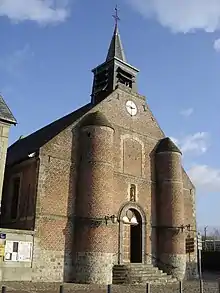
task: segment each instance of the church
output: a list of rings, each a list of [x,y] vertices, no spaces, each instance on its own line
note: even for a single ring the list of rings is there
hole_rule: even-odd
[[[24,231],[32,231],[34,237],[30,270],[32,281],[68,282],[101,284],[143,282],[162,279],[167,282],[178,279],[191,278],[197,275],[197,260],[196,245],[190,256],[186,252],[186,237],[195,237],[196,225],[195,188],[182,166],[181,152],[171,139],[166,136],[150,110],[145,97],[138,93],[137,81],[139,70],[128,62],[124,52],[117,22],[116,23],[105,61],[92,70],[94,76],[90,102],[86,105],[27,136],[20,138],[8,148],[6,159],[1,165],[4,175],[4,183],[0,184],[2,190],[1,211],[1,228]],[[16,124],[14,116],[7,123]],[[0,114],[0,124],[5,122]],[[6,102],[2,99],[1,107]]]

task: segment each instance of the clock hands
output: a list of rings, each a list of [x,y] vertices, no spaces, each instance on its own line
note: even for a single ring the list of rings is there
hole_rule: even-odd
[[[137,109],[135,107],[129,106],[127,106],[131,109]]]
[[[127,101],[126,106],[128,113],[132,116],[136,115],[137,111],[137,108],[135,104],[133,104],[135,103],[131,101]]]

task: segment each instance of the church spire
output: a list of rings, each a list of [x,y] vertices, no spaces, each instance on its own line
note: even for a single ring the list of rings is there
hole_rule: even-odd
[[[115,20],[115,27],[111,42],[109,48],[107,56],[106,61],[107,62],[114,58],[117,58],[124,62],[126,62],[126,58],[124,52],[122,44],[118,27],[118,21],[120,21],[120,19],[118,15],[118,9],[116,5],[115,11],[115,15],[114,13],[113,17]]]
[[[113,35],[110,44],[105,62],[93,69],[94,77],[93,85],[91,98],[93,104],[97,104],[104,99],[116,89],[119,84],[123,85],[129,88],[133,91],[137,91],[136,80],[136,76],[139,70],[127,63],[122,44],[118,28],[118,21],[120,20],[118,16],[118,9],[116,6],[115,11],[115,15],[113,15],[115,22],[115,26]]]

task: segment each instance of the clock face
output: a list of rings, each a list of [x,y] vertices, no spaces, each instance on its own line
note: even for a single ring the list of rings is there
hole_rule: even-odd
[[[130,100],[126,102],[126,108],[128,112],[131,116],[135,116],[137,113],[137,108],[136,104],[132,101],[130,101]]]

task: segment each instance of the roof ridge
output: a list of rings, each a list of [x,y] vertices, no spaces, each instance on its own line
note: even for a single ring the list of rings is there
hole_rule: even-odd
[[[0,93],[0,120],[6,121],[7,122],[11,124],[17,124],[17,122],[10,109],[6,103],[2,95]]]
[[[90,102],[80,108],[60,118],[41,128],[21,139],[14,142],[8,149],[7,162],[7,166],[23,160],[28,157],[29,154],[35,152],[41,148],[45,144],[58,134],[69,126],[89,111],[93,106]]]

